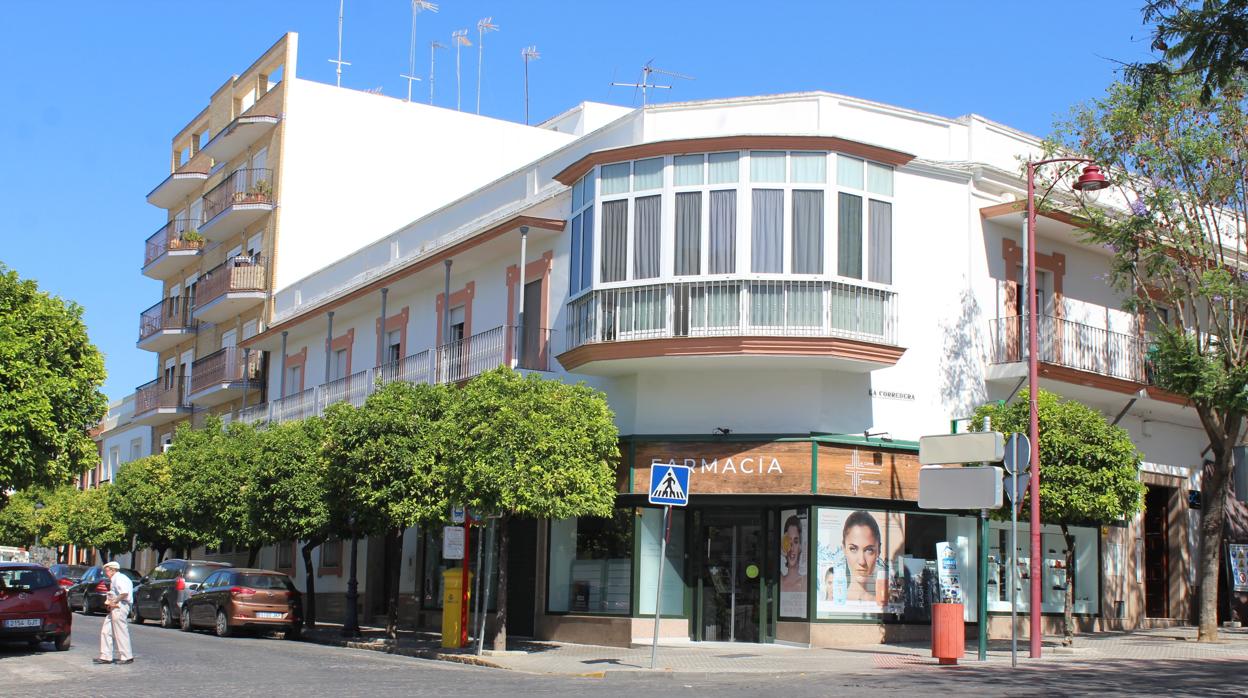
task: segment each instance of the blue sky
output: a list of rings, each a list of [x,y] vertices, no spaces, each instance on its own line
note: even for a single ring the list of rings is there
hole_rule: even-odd
[[[428,75],[428,43],[435,38],[448,45],[451,31],[466,27],[475,45],[477,20],[492,14],[501,31],[486,36],[483,114],[523,121],[523,46],[536,45],[542,58],[531,65],[531,111],[534,123],[585,100],[635,105],[634,90],[608,87],[611,81],[635,82],[645,61],[696,77],[653,95],[657,102],[823,89],[947,116],[973,112],[1041,136],[1070,105],[1100,95],[1115,76],[1117,62],[1147,56],[1148,36],[1135,1],[965,2],[961,1],[791,2],[540,2],[445,0],[437,14],[423,13],[418,20],[418,75]],[[300,77],[334,83],[338,0],[68,2],[64,0],[3,0],[0,39],[0,261],[54,293],[84,305],[91,337],[107,355],[107,394],[115,400],[157,375],[154,355],[136,349],[139,313],[159,298],[160,284],[139,275],[144,240],[164,222],[163,212],[145,203],[144,196],[168,174],[170,140],[230,75],[242,71],[286,30],[300,33]],[[410,24],[409,0],[346,0],[343,86],[405,96]],[[454,53],[442,50],[437,61],[437,104],[454,108]],[[475,106],[476,45],[463,51],[464,105]],[[427,99],[427,83],[418,83],[413,92]]]

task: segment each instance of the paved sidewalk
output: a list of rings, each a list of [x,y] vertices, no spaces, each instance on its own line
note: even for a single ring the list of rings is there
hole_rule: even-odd
[[[679,642],[659,645],[658,668],[668,673],[694,675],[753,674],[876,674],[895,669],[945,671],[931,656],[928,643],[894,643],[830,649],[815,649],[776,645]],[[509,642],[509,653],[477,656],[470,650],[441,649],[439,634],[401,631],[398,644],[386,639],[382,628],[363,628],[363,638],[345,641],[338,626],[322,625],[314,631],[305,631],[305,638],[314,642],[533,673],[623,678],[631,673],[649,673],[651,648],[647,645],[624,648],[524,640]],[[1248,630],[1223,630],[1219,644],[1195,643],[1195,628],[1172,628],[1125,633],[1113,632],[1078,636],[1074,650],[1060,647],[1059,638],[1046,638],[1043,659],[1027,659],[1027,643],[1019,641],[1019,666],[1041,671],[1086,668],[1098,665],[1191,660],[1248,662]],[[992,640],[986,663],[977,661],[977,647],[973,638],[968,642],[962,667],[997,668],[1010,666],[1010,641]]]

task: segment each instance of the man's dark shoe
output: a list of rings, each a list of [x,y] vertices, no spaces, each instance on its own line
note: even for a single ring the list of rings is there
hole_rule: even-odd
[[[108,660],[96,657],[92,660],[94,664],[112,664],[113,662],[112,660]]]
[[[116,663],[118,664],[125,665],[131,664],[135,661],[133,660],[135,659],[131,658],[130,659],[117,661]]]

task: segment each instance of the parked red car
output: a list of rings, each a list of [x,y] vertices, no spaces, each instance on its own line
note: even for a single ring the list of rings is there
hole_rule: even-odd
[[[66,591],[49,570],[41,565],[29,563],[0,563],[0,640],[25,640],[34,648],[44,641],[53,641],[58,652],[68,650],[71,645],[72,615],[68,604]]]

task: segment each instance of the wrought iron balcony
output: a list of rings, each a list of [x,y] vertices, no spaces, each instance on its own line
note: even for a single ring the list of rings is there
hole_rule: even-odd
[[[1037,317],[1038,362],[1141,384],[1148,384],[1147,342],[1143,338],[1070,321],[1054,316],[1042,315]],[[992,363],[1001,364],[1027,361],[1028,352],[1027,329],[1027,315],[1001,318],[991,321]]]
[[[134,412],[134,421],[146,425],[155,425],[172,421],[191,412],[191,404],[185,389],[185,378],[179,376],[171,379],[159,378],[136,388]]]
[[[273,194],[273,171],[266,168],[242,168],[231,173],[204,195],[203,222],[199,230],[208,240],[222,241],[242,231],[245,227],[273,209],[275,202]]]
[[[189,299],[179,296],[163,299],[141,313],[139,338],[137,344],[140,349],[159,352],[174,346],[195,332],[195,326],[190,314]]]
[[[147,239],[142,273],[150,278],[163,279],[182,269],[190,259],[199,255],[204,247],[204,241],[197,231],[198,222],[191,219],[176,219],[168,222]]]
[[[267,292],[267,272],[268,260],[264,257],[239,256],[231,258],[205,273],[198,283],[194,315],[195,319],[211,322],[219,322],[263,301]]]

